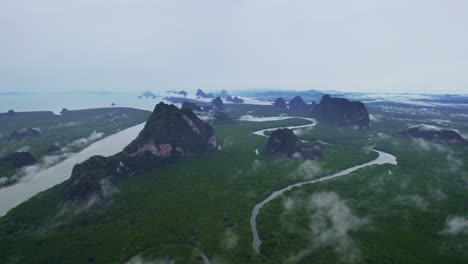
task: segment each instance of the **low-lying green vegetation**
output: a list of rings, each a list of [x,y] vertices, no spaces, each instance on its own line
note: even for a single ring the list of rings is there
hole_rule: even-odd
[[[466,233],[455,234],[445,231],[447,217],[466,214],[467,192],[460,183],[465,179],[460,171],[466,171],[467,156],[464,148],[447,147],[434,156],[430,152],[420,149],[418,144],[388,132],[389,139],[377,136],[387,121],[382,118],[379,124],[365,130],[320,125],[305,130],[298,137],[324,142],[322,159],[315,161],[284,160],[262,153],[267,138],[251,134],[256,130],[282,126],[305,125],[310,121],[299,119],[265,122],[238,122],[214,126],[221,149],[198,158],[182,161],[176,165],[122,179],[116,184],[111,205],[100,209],[88,209],[63,202],[64,184],[58,185],[34,197],[12,210],[0,220],[0,262],[25,263],[122,263],[137,258],[156,260],[173,260],[177,263],[203,263],[202,252],[214,263],[281,263],[285,262],[324,263],[354,261],[372,263],[402,263],[406,262],[443,263],[463,263],[468,259]],[[262,208],[257,220],[258,229],[263,242],[260,256],[253,250],[249,219],[255,204],[267,197],[273,191],[306,179],[321,177],[373,159],[377,156],[366,148],[373,145],[396,156],[401,166],[379,165],[359,170],[351,174],[325,182],[296,188],[273,200]],[[228,114],[234,120],[245,114],[257,116],[273,116],[280,113],[291,114],[268,106],[230,105]],[[351,223],[342,227],[329,225],[342,222],[328,213],[335,206],[346,208],[343,217]],[[462,161],[460,167],[451,172],[436,169],[443,168],[451,169],[446,157],[450,154],[455,159]],[[315,232],[314,220],[324,220],[323,227],[332,233]],[[311,200],[323,198],[324,203]]]

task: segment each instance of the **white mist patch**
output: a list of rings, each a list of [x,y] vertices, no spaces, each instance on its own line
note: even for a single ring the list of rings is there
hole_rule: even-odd
[[[400,185],[400,189],[403,191],[407,191],[410,181],[408,178],[403,178],[402,180],[401,178]]]
[[[238,237],[230,228],[223,233],[221,240],[221,245],[224,250],[229,251],[233,249],[237,246],[238,242]]]
[[[27,152],[31,151],[31,147],[27,145],[26,145],[22,147],[17,150],[17,152]]]
[[[252,164],[252,172],[255,173],[256,173],[264,169],[267,166],[264,163],[257,159],[255,159]]]
[[[154,259],[148,259],[144,258],[139,255],[133,257],[124,264],[175,264],[176,262],[172,259],[168,258],[158,259],[152,260]]]
[[[103,179],[99,181],[101,189],[101,194],[94,194],[89,197],[86,201],[66,201],[61,207],[58,211],[56,215],[50,219],[43,229],[44,230],[49,230],[57,227],[67,223],[76,216],[92,208],[103,205],[103,202],[105,199],[107,204],[111,203],[110,199],[114,193],[118,192],[117,188],[111,185],[111,182],[107,179]]]
[[[57,164],[73,155],[72,148],[80,148],[88,145],[102,138],[104,134],[99,132],[94,131],[87,137],[78,139],[68,144],[67,146],[60,149],[59,153],[42,157],[38,163],[34,165],[28,166],[21,168],[17,174],[13,176],[13,179],[22,181],[26,181],[50,167]],[[26,146],[22,148],[26,150],[30,148]]]
[[[369,184],[370,189],[371,189],[376,192],[380,193],[384,193],[386,190],[385,186],[386,184],[386,178],[389,176],[379,175],[377,176],[371,177]]]
[[[53,127],[51,128],[55,128],[70,127],[77,126],[81,123],[79,123],[75,121],[69,121],[71,122],[61,123],[60,123]]]
[[[420,125],[416,125],[409,128],[411,129],[414,128],[418,128],[419,131],[439,131],[442,129],[436,126],[424,124],[418,124]]]
[[[428,192],[429,194],[432,198],[433,199],[437,201],[441,201],[446,199],[447,197],[447,195],[440,189],[434,189],[430,188]]]
[[[460,159],[451,154],[448,154],[446,158],[448,165],[449,171],[453,173],[460,172],[462,169],[464,165],[463,161]]]
[[[416,148],[420,151],[425,152],[429,152],[434,151],[442,153],[449,153],[453,151],[449,148],[440,144],[435,143],[419,138],[414,138],[416,139],[412,139],[412,141]]]
[[[354,215],[350,209],[342,199],[335,192],[324,192],[312,195],[310,202],[313,212],[309,226],[313,233],[315,245],[321,247],[325,245],[334,245],[337,252],[343,255],[344,259],[353,262],[357,260],[359,252],[355,246],[353,241],[349,235],[350,231],[359,229],[363,224],[367,223],[367,219],[362,219]]]
[[[427,211],[429,207],[429,203],[422,197],[418,195],[412,194],[408,194],[406,195],[398,195],[395,199],[395,201],[399,202],[405,205],[409,205],[414,207],[422,211]]]
[[[225,149],[232,147],[235,143],[232,139],[228,138],[225,138],[222,143],[222,148]]]
[[[302,129],[297,129],[293,130],[293,133],[297,136],[302,136],[304,134],[304,130]]]
[[[241,121],[260,122],[275,121],[279,121],[293,118],[294,117],[283,116],[265,117],[259,117],[251,115],[243,115],[237,120]]]
[[[441,234],[450,235],[468,234],[468,219],[464,217],[460,216],[451,216],[453,217],[448,217],[446,220],[446,225],[442,231],[441,230]]]
[[[207,114],[203,113],[197,112],[197,117],[201,120],[205,122],[208,122],[209,123],[215,120],[215,118],[214,113],[210,112],[206,113]]]
[[[363,226],[368,223],[367,219],[355,216],[347,205],[345,201],[341,199],[337,193],[333,192],[321,192],[312,195],[309,201],[308,206],[311,213],[309,225],[310,235],[312,246],[303,250],[288,258],[288,263],[296,263],[311,253],[313,249],[328,248],[332,248],[339,256],[343,262],[358,262],[361,258],[361,254],[356,242],[349,236],[350,232],[358,230]],[[286,205],[285,209],[291,206],[291,202],[287,201],[282,205]]]
[[[390,135],[380,132],[379,131],[376,135],[378,138],[387,140],[388,139],[392,138],[391,137]]]
[[[371,122],[380,122],[382,117],[381,115],[375,114],[369,114],[369,118]]]
[[[26,181],[38,174],[42,171],[54,165],[67,158],[72,154],[70,153],[63,153],[61,154],[45,156],[37,163],[37,164],[21,168],[18,173],[13,176],[14,180]]]
[[[0,186],[8,182],[8,178],[6,177],[0,177]]]
[[[320,164],[316,161],[308,160],[306,160],[300,164],[296,170],[292,173],[292,177],[296,179],[313,179],[317,177],[320,174],[321,170]]]
[[[293,210],[296,206],[296,200],[290,197],[286,197],[288,198],[283,199],[283,203],[282,201],[283,207],[286,212],[287,213]]]
[[[450,120],[440,119],[431,119],[430,121],[439,125],[448,125],[452,122]]]
[[[89,136],[85,138],[81,138],[74,141],[69,144],[68,146],[73,147],[82,147],[88,145],[93,142],[102,138],[104,134],[105,133],[93,131]]]

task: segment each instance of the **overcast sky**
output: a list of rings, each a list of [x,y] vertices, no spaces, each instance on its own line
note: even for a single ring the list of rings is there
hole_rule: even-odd
[[[468,93],[468,0],[320,0],[209,0],[164,0],[0,0],[0,91],[46,91],[93,90],[140,91],[146,89],[235,89],[256,88],[309,89],[388,92]]]

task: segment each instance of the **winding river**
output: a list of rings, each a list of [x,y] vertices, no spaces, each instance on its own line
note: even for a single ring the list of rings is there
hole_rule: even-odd
[[[60,163],[44,170],[33,176],[27,178],[21,179],[19,183],[0,189],[0,217],[4,215],[10,210],[38,193],[46,190],[70,178],[72,170],[75,164],[82,162],[95,155],[109,156],[118,153],[134,139],[135,139],[145,124],[140,124],[135,126],[128,128],[94,143]]]
[[[253,248],[257,254],[261,254],[260,247],[262,242],[258,233],[256,220],[260,210],[263,206],[285,192],[297,187],[299,187],[308,184],[312,184],[329,180],[335,178],[347,175],[362,168],[374,165],[390,164],[397,165],[396,157],[388,153],[373,149],[369,150],[376,152],[379,156],[375,159],[366,163],[354,166],[324,177],[320,178],[292,184],[272,193],[265,199],[255,205],[250,218],[250,224],[253,237],[253,241],[252,244]],[[291,126],[286,128],[293,129],[297,129],[315,126],[317,122],[314,119],[301,117],[279,117],[275,119],[260,117],[250,117],[241,119],[239,120],[246,121],[261,122],[277,120],[283,120],[293,118],[299,118],[313,122],[311,124],[299,126]],[[266,131],[272,131],[282,127],[276,127],[274,128],[264,129],[253,132],[255,135],[264,136]]]
[[[75,164],[82,162],[94,155],[98,155],[109,156],[119,152],[135,138],[144,126],[144,124],[140,124],[117,133],[92,144],[83,150],[64,161],[56,165],[46,169],[35,176],[25,179],[18,183],[9,187],[0,189],[0,217],[4,215],[10,210],[38,193],[46,190],[68,179]],[[261,208],[266,204],[287,191],[299,186],[320,182],[347,175],[359,169],[373,165],[391,164],[396,165],[398,160],[393,155],[373,149],[369,149],[379,154],[377,158],[369,162],[351,167],[333,174],[317,179],[292,184],[272,193],[266,198],[255,205],[250,218],[250,224],[253,237],[252,245],[255,251],[260,254],[260,246],[262,242],[259,236],[257,228],[256,219]],[[261,117],[245,116],[238,120],[256,122],[276,121],[296,118],[306,120],[311,122],[310,124],[285,127],[291,129],[300,129],[316,126],[316,119],[292,116],[270,117]],[[282,127],[276,127],[254,131],[255,135],[267,137],[264,132],[275,130]],[[205,255],[204,262],[208,264],[207,259]]]

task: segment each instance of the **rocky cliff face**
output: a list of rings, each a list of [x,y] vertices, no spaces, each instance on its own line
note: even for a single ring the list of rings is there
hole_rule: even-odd
[[[456,144],[460,145],[462,144],[466,144],[466,139],[456,131],[448,129],[442,129],[438,127],[428,125],[420,124],[412,127],[407,130],[401,131],[399,134],[405,137],[414,139],[418,138],[434,142],[445,144]]]
[[[202,110],[196,103],[184,101],[182,104],[181,109],[188,109],[194,111],[202,111]]]
[[[185,97],[188,95],[187,92],[182,90],[183,91],[179,91],[177,94],[181,95]]]
[[[136,139],[129,144],[122,152],[110,157],[104,157],[96,156],[74,167],[66,194],[66,198],[70,200],[88,201],[92,198],[99,205],[104,203],[108,196],[109,184],[123,177],[160,168],[166,165],[188,158],[198,156],[216,149],[217,145],[215,134],[211,126],[201,120],[189,109],[179,109],[173,105],[159,103],[155,108],[144,127]]]
[[[293,111],[295,111],[308,112],[312,110],[312,105],[310,105],[304,102],[302,98],[299,96],[295,96],[289,103],[289,109]]]
[[[212,93],[206,93],[202,90],[200,89],[198,89],[196,93],[196,96],[204,98],[212,98],[214,97]]]
[[[216,110],[220,110],[224,109],[224,104],[221,98],[219,97],[217,97],[211,101],[212,104]]]
[[[216,147],[216,139],[212,127],[198,118],[191,110],[185,109],[179,109],[173,105],[167,105],[163,103],[159,103],[155,108],[152,114],[149,118],[144,128],[140,133],[138,137],[125,148],[123,151],[131,156],[140,156],[148,154],[153,157],[160,157],[179,156],[184,157],[206,152]]]
[[[236,96],[234,98],[230,96],[227,96],[226,99],[226,101],[236,103],[244,103],[244,100]]]
[[[333,98],[329,95],[324,95],[321,100],[319,104],[316,105],[312,111],[312,116],[316,118],[320,121],[325,123],[329,123],[339,125],[356,125],[361,127],[365,127],[369,126],[369,115],[365,106],[362,102],[353,102],[343,98]]]
[[[272,132],[268,140],[265,150],[268,153],[274,154],[276,155],[290,158],[295,153],[301,151],[301,142],[293,132],[292,130],[285,128],[281,129],[278,129]]]
[[[230,96],[228,92],[224,89],[217,95],[223,98],[225,98],[229,96]]]
[[[281,98],[277,98],[274,103],[273,106],[276,108],[286,109],[287,107],[286,101],[282,98],[280,97]]]
[[[322,156],[321,153],[321,145],[310,146],[306,147],[301,141],[293,132],[292,130],[285,128],[273,131],[268,140],[267,144],[265,148],[265,152],[278,156],[282,158],[304,159],[316,159]]]

